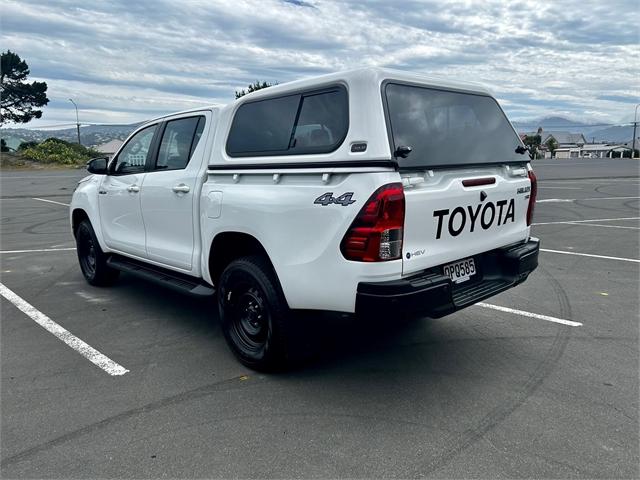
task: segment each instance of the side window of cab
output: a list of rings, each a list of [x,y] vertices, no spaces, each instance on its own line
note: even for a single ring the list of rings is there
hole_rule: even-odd
[[[168,121],[163,131],[158,154],[153,170],[177,170],[186,168],[195,149],[201,137],[204,128],[205,120],[205,116],[195,116]]]
[[[112,174],[121,175],[131,174],[144,172],[147,159],[157,127],[157,125],[152,125],[137,132],[125,145],[120,151],[112,164],[110,170]]]

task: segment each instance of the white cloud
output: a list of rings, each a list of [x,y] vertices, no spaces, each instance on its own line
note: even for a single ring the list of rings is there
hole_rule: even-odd
[[[573,118],[616,122],[629,114],[638,98],[640,48],[637,27],[622,20],[639,9],[636,0],[607,2],[570,0],[561,2],[524,0],[520,1],[363,1],[316,0],[152,1],[88,3],[68,0],[43,2],[3,1],[2,46],[18,53],[30,64],[33,79],[47,80],[51,102],[40,119],[29,126],[73,121],[76,117],[68,98],[75,99],[81,110],[81,120],[88,122],[131,122],[198,105],[231,102],[234,91],[255,80],[286,82],[297,78],[365,65],[391,66],[461,80],[479,81],[491,86],[513,119],[563,113]]]

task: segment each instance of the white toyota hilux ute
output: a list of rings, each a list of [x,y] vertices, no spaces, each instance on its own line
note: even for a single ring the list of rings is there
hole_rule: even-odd
[[[440,317],[480,301],[523,282],[537,266],[539,241],[529,235],[536,195],[536,181],[526,149],[494,97],[483,87],[383,69],[360,69],[270,87],[242,97],[229,105],[195,109],[148,121],[132,133],[112,159],[94,159],[88,164],[89,176],[78,182],[69,212],[81,269],[90,285],[109,285],[122,270],[194,295],[216,295],[221,325],[229,346],[245,365],[258,369],[273,369],[289,361],[296,337],[291,334],[301,311],[326,311],[358,315],[387,315],[390,321],[400,315]]]

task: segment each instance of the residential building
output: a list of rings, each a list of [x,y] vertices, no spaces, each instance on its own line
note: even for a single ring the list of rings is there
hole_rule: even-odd
[[[614,158],[621,157],[625,151],[631,150],[631,148],[627,146],[618,144],[586,144],[581,146],[556,148],[555,153],[555,158],[559,159],[576,158]]]

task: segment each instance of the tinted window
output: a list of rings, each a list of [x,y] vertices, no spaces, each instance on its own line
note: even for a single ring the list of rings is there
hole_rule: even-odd
[[[192,153],[201,136],[204,125],[204,117],[198,116],[169,121],[164,130],[156,163],[156,169],[171,170],[186,168]]]
[[[291,149],[291,153],[300,153],[317,150],[324,151],[331,151],[346,135],[348,124],[348,113],[346,91],[342,89],[303,97],[298,120],[295,127]]]
[[[113,170],[116,173],[121,174],[136,173],[144,171],[147,157],[157,125],[153,125],[144,129],[137,133],[130,139],[117,156]]]
[[[244,104],[238,109],[232,124],[227,144],[227,150],[230,155],[263,152],[280,152],[288,149],[300,99],[300,95],[295,95]]]
[[[332,151],[342,142],[348,129],[348,102],[346,90],[342,88],[336,88],[328,91],[283,97],[247,103],[239,108],[234,118],[227,142],[227,153],[232,156],[281,155],[309,153],[324,153]]]
[[[387,103],[387,107],[394,149],[400,146],[409,146],[413,151],[405,158],[397,158],[401,167],[416,167],[526,161],[528,156],[518,154],[514,151],[521,142],[495,100],[488,96],[461,93],[397,84],[389,84],[385,87]]]

